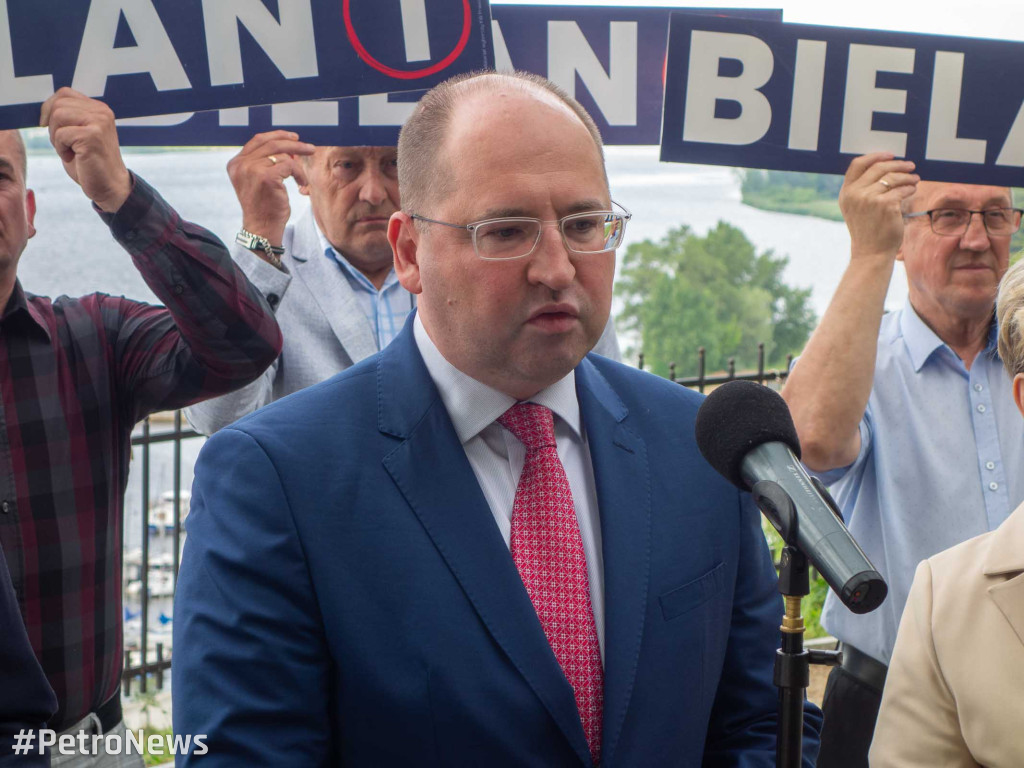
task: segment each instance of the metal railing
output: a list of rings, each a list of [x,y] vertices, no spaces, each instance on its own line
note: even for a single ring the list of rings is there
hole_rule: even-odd
[[[765,366],[765,343],[758,343],[758,365],[755,371],[736,373],[735,358],[729,357],[726,372],[706,375],[706,351],[704,347],[700,347],[697,352],[698,372],[696,376],[679,378],[676,375],[676,362],[669,362],[669,380],[704,393],[707,386],[716,386],[735,380],[753,381],[761,384],[776,383],[781,385],[787,377],[794,357],[789,354],[786,359],[786,368],[767,370]],[[644,370],[644,356],[642,352],[639,356],[638,367]]]
[[[173,429],[153,432],[150,417],[141,423],[141,433],[132,437],[132,447],[140,449],[142,537],[140,573],[141,626],[139,649],[126,649],[122,677],[122,688],[125,695],[131,695],[134,684],[142,694],[148,691],[151,681],[157,691],[162,690],[165,680],[165,673],[171,668],[172,656],[162,643],[157,643],[152,653],[148,650],[149,632],[150,582],[150,548],[149,544],[150,504],[151,446],[169,442],[173,444],[172,474],[173,502],[174,517],[171,582],[172,586],[171,598],[175,593],[181,547],[181,514],[182,440],[202,436],[190,428],[184,428],[181,411],[173,413]],[[787,358],[786,369],[768,370],[765,366],[764,344],[759,344],[758,365],[756,371],[736,372],[734,358],[729,358],[727,371],[706,375],[706,352],[703,346],[697,351],[698,371],[697,376],[678,378],[675,373],[676,363],[670,363],[668,379],[703,393],[705,389],[735,380],[753,381],[764,384],[781,384],[787,376],[792,357]],[[641,353],[638,366],[643,370],[645,358]]]

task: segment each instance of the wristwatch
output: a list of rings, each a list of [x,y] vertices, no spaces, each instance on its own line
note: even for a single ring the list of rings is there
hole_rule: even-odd
[[[235,242],[252,251],[260,251],[264,253],[267,261],[273,266],[278,269],[282,269],[282,263],[280,257],[286,251],[282,246],[273,246],[266,237],[252,233],[242,228],[236,236]]]

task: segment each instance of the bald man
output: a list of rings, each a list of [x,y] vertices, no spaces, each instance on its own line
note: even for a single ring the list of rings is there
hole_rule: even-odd
[[[386,350],[326,382],[268,407],[210,438],[199,459],[175,615],[174,722],[180,736],[208,735],[203,764],[511,765],[774,765],[777,697],[771,678],[782,605],[756,511],[702,460],[693,441],[693,421],[702,397],[669,382],[590,353],[609,318],[615,255],[631,214],[611,201],[598,130],[580,105],[541,77],[484,73],[448,81],[425,96],[400,135],[399,178],[403,206],[387,227],[399,280],[417,299],[417,311]],[[805,765],[813,765],[819,714],[812,706],[807,718]]]

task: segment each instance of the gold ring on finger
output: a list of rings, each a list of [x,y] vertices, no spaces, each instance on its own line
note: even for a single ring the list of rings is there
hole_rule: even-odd
[[[271,165],[276,165],[278,161],[276,157],[272,155],[268,157],[269,161],[273,164]]]
[[[883,185],[887,190],[891,188],[891,184],[888,182],[883,178],[884,179],[879,179],[879,183]]]

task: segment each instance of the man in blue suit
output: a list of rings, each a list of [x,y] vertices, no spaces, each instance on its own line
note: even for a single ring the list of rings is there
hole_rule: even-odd
[[[453,79],[425,95],[398,142],[402,209],[389,223],[398,279],[418,298],[418,310],[386,350],[321,384],[273,404],[213,436],[199,457],[176,607],[173,722],[180,735],[207,735],[204,765],[428,765],[545,766],[774,765],[777,698],[770,679],[782,610],[771,561],[753,508],[700,458],[692,436],[699,395],[589,352],[608,319],[616,248],[629,214],[613,209],[597,129],[578,103],[540,77],[491,73]],[[806,722],[805,762],[813,766],[820,717],[812,707]]]

